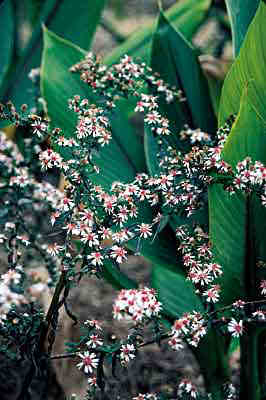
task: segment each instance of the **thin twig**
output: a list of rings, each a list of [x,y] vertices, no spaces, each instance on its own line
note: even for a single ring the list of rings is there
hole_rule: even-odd
[[[209,318],[212,315],[214,315],[220,312],[222,312],[232,308],[232,303],[231,305],[225,306],[209,313],[208,316]],[[244,302],[243,306],[248,305],[254,305],[259,304],[266,305],[266,300],[258,300],[256,301],[252,301]]]
[[[58,354],[51,355],[50,358],[51,360],[69,358],[73,358],[81,351],[77,351],[77,352],[66,353]],[[153,339],[139,344],[137,347],[137,348],[141,348],[158,342],[158,339]],[[160,340],[162,340],[170,338],[174,335],[166,333],[162,335],[161,334]]]
[[[60,359],[68,358],[72,358],[77,357],[75,356],[79,353],[77,352],[73,352],[71,353],[55,354],[50,357],[51,360]]]

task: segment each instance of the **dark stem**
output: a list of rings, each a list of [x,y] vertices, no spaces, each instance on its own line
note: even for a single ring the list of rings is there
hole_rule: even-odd
[[[69,353],[57,354],[51,355],[50,359],[53,360],[58,359],[73,358],[77,356],[78,352],[71,352],[73,353]]]
[[[260,400],[261,396],[260,375],[263,371],[259,371],[259,335],[262,331],[258,327],[258,325],[248,321],[243,321],[244,333],[240,339],[241,358],[240,361],[240,400],[249,399],[256,400]],[[255,300],[258,296],[257,292],[256,259],[256,250],[254,241],[252,222],[254,218],[252,214],[253,209],[252,208],[251,196],[248,195],[246,199],[246,238],[245,261],[245,285],[246,299],[250,301]],[[251,304],[250,307],[250,312],[254,311]]]
[[[258,338],[258,355],[259,375],[259,379],[260,385],[265,385],[266,381],[266,352],[265,354],[266,346],[266,332],[264,328],[263,332],[261,332]]]
[[[63,271],[58,282],[48,311],[43,325],[39,341],[39,349],[42,354],[45,350],[45,344],[46,338],[48,334],[49,328],[52,322],[53,316],[57,311],[60,298],[62,292],[65,286],[66,281],[65,276],[66,273]]]
[[[81,351],[77,351],[77,352],[66,353],[60,354],[55,354],[51,355],[50,359],[52,360],[57,359],[71,358],[76,357],[76,355]],[[157,340],[151,340],[141,343],[137,346],[138,349],[158,342],[158,338]],[[173,335],[165,333],[160,336],[160,340],[162,340],[171,338]]]
[[[201,367],[201,371],[203,375],[206,387],[206,391],[212,395],[212,400],[224,400],[224,385],[230,381],[230,373],[228,364],[227,353],[228,345],[226,341],[226,338],[221,336],[215,329],[211,329],[209,334],[208,339],[216,350],[212,355],[212,362],[210,367],[207,362],[202,361],[210,360],[209,356],[206,360],[206,348],[205,346],[201,348],[201,343],[196,350],[192,349],[193,352]],[[204,342],[205,338],[201,338],[202,342]]]
[[[258,340],[259,332],[257,327],[251,323],[246,322],[244,325],[245,333],[241,336],[240,341],[241,354],[240,365],[240,383],[241,381],[240,390],[240,400],[252,399],[253,400],[261,400],[261,389],[259,380],[258,363]]]

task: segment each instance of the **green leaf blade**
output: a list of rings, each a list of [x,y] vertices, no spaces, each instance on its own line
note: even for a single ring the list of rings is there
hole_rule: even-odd
[[[220,103],[219,118],[219,126],[223,125],[227,119],[232,114],[237,114],[239,110],[241,98],[244,88],[248,85],[249,98],[251,102],[257,110],[258,114],[263,116],[266,108],[265,85],[265,68],[264,68],[266,56],[266,43],[264,39],[266,32],[266,27],[265,23],[266,17],[266,4],[261,1],[255,16],[250,25],[244,41],[238,56],[226,77],[224,84]]]
[[[159,75],[170,84],[182,90],[187,100],[188,107],[182,107],[183,103],[165,105],[165,109],[170,113],[175,114],[171,109],[175,106],[176,117],[174,119],[175,125],[177,130],[182,129],[184,122],[188,123],[193,128],[200,128],[205,131],[211,133],[215,131],[217,126],[216,119],[212,106],[207,80],[204,75],[198,59],[198,55],[193,47],[185,38],[181,33],[174,29],[163,14],[162,12],[159,18],[157,30],[154,36],[152,50],[151,67],[161,74]],[[191,121],[187,120],[190,116]]]
[[[260,0],[255,0],[251,1],[247,0],[226,0],[226,4],[231,24],[233,43],[234,53],[236,57],[239,53],[240,49],[245,37],[248,27],[254,16],[258,7]]]
[[[41,87],[43,96],[47,103],[48,113],[52,121],[52,125],[62,128],[64,134],[69,137],[73,136],[76,128],[77,119],[76,114],[68,109],[68,99],[77,94],[84,98],[88,98],[93,102],[97,101],[95,97],[81,80],[78,74],[71,74],[68,69],[74,64],[80,61],[84,58],[85,52],[81,49],[51,32],[45,29],[44,34],[44,46]],[[136,173],[143,171],[144,163],[143,148],[140,137],[135,134],[131,126],[121,113],[111,117],[113,139],[109,145],[102,149],[100,154],[95,156],[96,163],[102,169],[102,173],[95,177],[95,183],[103,185],[108,191],[113,181],[119,180],[123,182],[127,182],[134,179]]]
[[[104,279],[108,281],[114,288],[118,290],[125,289],[130,289],[137,288],[137,282],[132,279],[128,278],[126,274],[121,271],[110,261],[105,261],[104,264],[103,271],[103,275]]]
[[[99,21],[101,12],[105,4],[105,0],[93,0],[93,6],[89,0],[77,2],[73,8],[73,1],[69,0],[48,0],[44,2],[41,10],[39,22],[37,23],[31,39],[23,54],[21,61],[18,63],[11,81],[5,90],[4,97],[6,101],[10,99],[14,102],[17,107],[26,102],[30,107],[34,106],[34,98],[32,84],[28,77],[28,75],[32,68],[36,68],[40,66],[41,62],[42,42],[42,24],[44,24],[50,29],[63,36],[67,39],[71,39],[75,44],[83,48],[88,49]]]
[[[214,184],[209,190],[210,237],[213,244],[213,249],[217,262],[223,267],[223,274],[221,278],[222,294],[222,304],[228,305],[239,299],[249,300],[259,296],[258,292],[259,282],[261,278],[257,264],[258,260],[266,260],[266,245],[264,232],[266,227],[266,209],[260,203],[259,199],[253,194],[249,196],[241,192],[231,196],[225,192],[221,184]],[[243,96],[239,113],[226,143],[223,154],[226,161],[235,167],[237,163],[248,157],[266,164],[266,146],[265,137],[266,121],[259,116],[248,95],[245,90]]]
[[[188,146],[178,137],[179,132],[183,129],[186,123],[192,128],[198,128],[211,133],[215,131],[217,123],[213,109],[207,80],[204,75],[202,70],[195,50],[180,32],[176,31],[161,11],[158,21],[158,26],[153,38],[151,57],[151,66],[154,71],[160,74],[160,77],[170,85],[181,90],[186,98],[186,102],[180,102],[176,100],[169,104],[161,98],[159,98],[159,104],[161,113],[170,121],[170,130],[176,134],[166,138],[171,146],[177,150],[188,150]],[[147,165],[149,170],[152,174],[159,173],[160,170],[157,158],[158,146],[156,141],[149,129],[145,129],[145,152]]]
[[[157,264],[153,266],[152,275],[152,286],[158,291],[158,298],[164,306],[164,310],[168,317],[176,319],[181,316],[186,312],[198,311],[199,312],[204,312],[203,306],[199,298],[195,293],[193,286],[185,277],[178,268],[166,268]]]
[[[0,6],[0,35],[1,39],[0,44],[0,52],[1,56],[0,69],[0,95],[1,93],[1,87],[3,83],[8,71],[11,64],[13,54],[14,40],[14,18],[12,4],[10,0],[5,0]]]

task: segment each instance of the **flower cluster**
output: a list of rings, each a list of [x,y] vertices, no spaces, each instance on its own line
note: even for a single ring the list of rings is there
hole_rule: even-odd
[[[197,399],[199,395],[199,394],[196,388],[193,384],[189,379],[184,379],[179,383],[178,390],[178,395],[180,398],[193,399]]]
[[[21,267],[18,266],[14,269],[10,269],[5,273],[1,275],[0,280],[0,319],[2,320],[6,318],[6,315],[10,310],[13,305],[18,306],[24,304],[28,301],[23,294],[18,292],[13,289],[17,286],[19,287],[21,282],[23,279]]]
[[[69,108],[78,114],[78,122],[76,128],[76,135],[77,141],[73,140],[70,143],[69,139],[66,143],[64,136],[59,136],[57,139],[57,143],[61,146],[77,147],[79,143],[86,144],[94,147],[95,143],[101,146],[108,144],[111,138],[111,133],[109,121],[103,108],[94,106],[93,108],[87,99],[81,100],[79,96],[75,96],[74,98],[69,100]]]
[[[224,388],[225,400],[237,400],[239,397],[239,395],[238,391],[235,386],[231,383],[229,384],[227,384]]]
[[[132,344],[125,344],[120,347],[120,360],[122,365],[125,366],[132,360],[135,358],[136,349],[134,345]]]
[[[124,318],[130,320],[134,321],[137,323],[141,323],[148,319],[150,319],[154,317],[158,317],[161,310],[161,304],[156,298],[156,294],[155,290],[145,287],[146,288],[139,289],[121,290],[117,298],[114,303],[113,310],[113,317],[119,320]]]
[[[136,91],[146,85],[152,87],[154,91],[164,95],[167,102],[171,102],[177,98],[182,101],[184,100],[182,93],[171,88],[166,82],[152,74],[152,70],[144,63],[138,64],[134,62],[131,57],[126,55],[121,58],[120,62],[109,67],[100,63],[100,59],[96,57],[91,53],[88,53],[84,61],[77,64],[71,68],[71,72],[79,72],[83,81],[87,83],[92,90],[106,99],[107,105],[111,108],[115,107],[113,100],[114,97],[120,96],[128,98],[130,95],[139,96],[138,91]],[[142,111],[140,103],[139,107],[141,112]]]
[[[2,217],[0,224],[2,231],[0,238],[0,243],[8,254],[9,269],[3,276],[1,304],[5,304],[3,311],[9,309],[12,304],[17,306],[31,299],[36,299],[42,291],[55,284],[57,279],[57,260],[52,261],[50,255],[42,248],[46,242],[46,238],[39,232],[35,232],[36,227],[33,222],[33,217],[39,218],[43,213],[56,212],[58,202],[62,195],[56,188],[47,182],[41,182],[35,178],[35,169],[40,167],[36,153],[40,151],[37,145],[39,138],[37,137],[35,141],[37,148],[31,151],[31,157],[27,152],[28,146],[32,144],[25,145],[25,153],[23,157],[16,144],[8,140],[3,132],[0,132],[0,180]],[[27,257],[29,254],[42,259],[47,266],[47,268],[50,273],[50,279],[45,282],[41,282],[35,279],[31,280],[31,278],[24,269]],[[26,125],[31,127],[33,122],[42,121],[35,116],[30,115],[22,122]],[[46,132],[47,126],[46,122],[41,122],[41,130]],[[20,283],[17,281],[18,277],[22,272],[23,278]],[[26,294],[26,299],[23,294],[24,290]],[[24,279],[28,282],[24,284]]]
[[[59,154],[50,149],[47,150],[40,153],[39,158],[41,163],[42,169],[46,169],[55,167],[59,168],[63,167],[63,164],[62,159]]]
[[[181,140],[189,140],[192,145],[196,144],[206,144],[211,143],[212,138],[211,137],[208,133],[204,132],[203,132],[199,129],[192,129],[187,125],[185,125],[183,130],[180,132],[180,136]]]
[[[101,349],[104,343],[102,328],[100,324],[97,320],[86,320],[83,324],[84,335],[83,335],[81,340],[77,346],[78,347],[70,350],[76,350],[78,356],[81,360],[77,365],[78,369],[81,369],[87,375],[89,375],[88,380],[89,389],[94,390],[98,387],[97,382],[97,375],[96,377],[97,370],[100,360]],[[84,351],[80,351],[80,346],[85,347]]]
[[[143,394],[139,393],[137,396],[132,399],[133,400],[157,400],[158,398],[158,396],[157,395],[153,393]]]
[[[208,236],[202,229],[198,227],[194,229],[194,232],[190,232],[186,226],[182,226],[176,229],[176,235],[180,242],[179,247],[183,257],[183,264],[188,269],[187,278],[195,285],[197,293],[201,294],[205,298],[207,303],[215,303],[219,301],[220,286],[212,282],[222,274],[222,270],[221,266],[214,262],[213,256]]]
[[[251,157],[246,157],[243,161],[239,162],[236,166],[236,172],[233,183],[233,188],[236,190],[240,190],[248,194],[252,192],[259,194],[261,199],[262,205],[266,206],[266,167],[262,163],[258,161],[252,162]]]
[[[174,325],[172,327],[172,336],[168,343],[174,350],[178,350],[183,349],[182,340],[186,340],[191,346],[196,347],[198,346],[200,340],[207,332],[206,326],[206,322],[203,317],[199,312],[194,312],[190,313],[185,313],[182,317],[175,321]]]

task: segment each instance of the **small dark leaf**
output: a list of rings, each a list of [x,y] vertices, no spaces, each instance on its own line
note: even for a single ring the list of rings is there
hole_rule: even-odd
[[[118,354],[116,351],[114,354],[113,352],[112,359],[112,373],[113,377],[117,379],[116,371],[117,363]]]
[[[105,379],[103,367],[104,357],[105,359],[105,354],[103,353],[101,353],[99,359],[99,361],[97,369],[97,376],[96,380],[97,384],[102,391],[104,391],[105,385]]]
[[[8,209],[6,208],[0,208],[0,219],[1,219],[7,216],[8,214]]]

